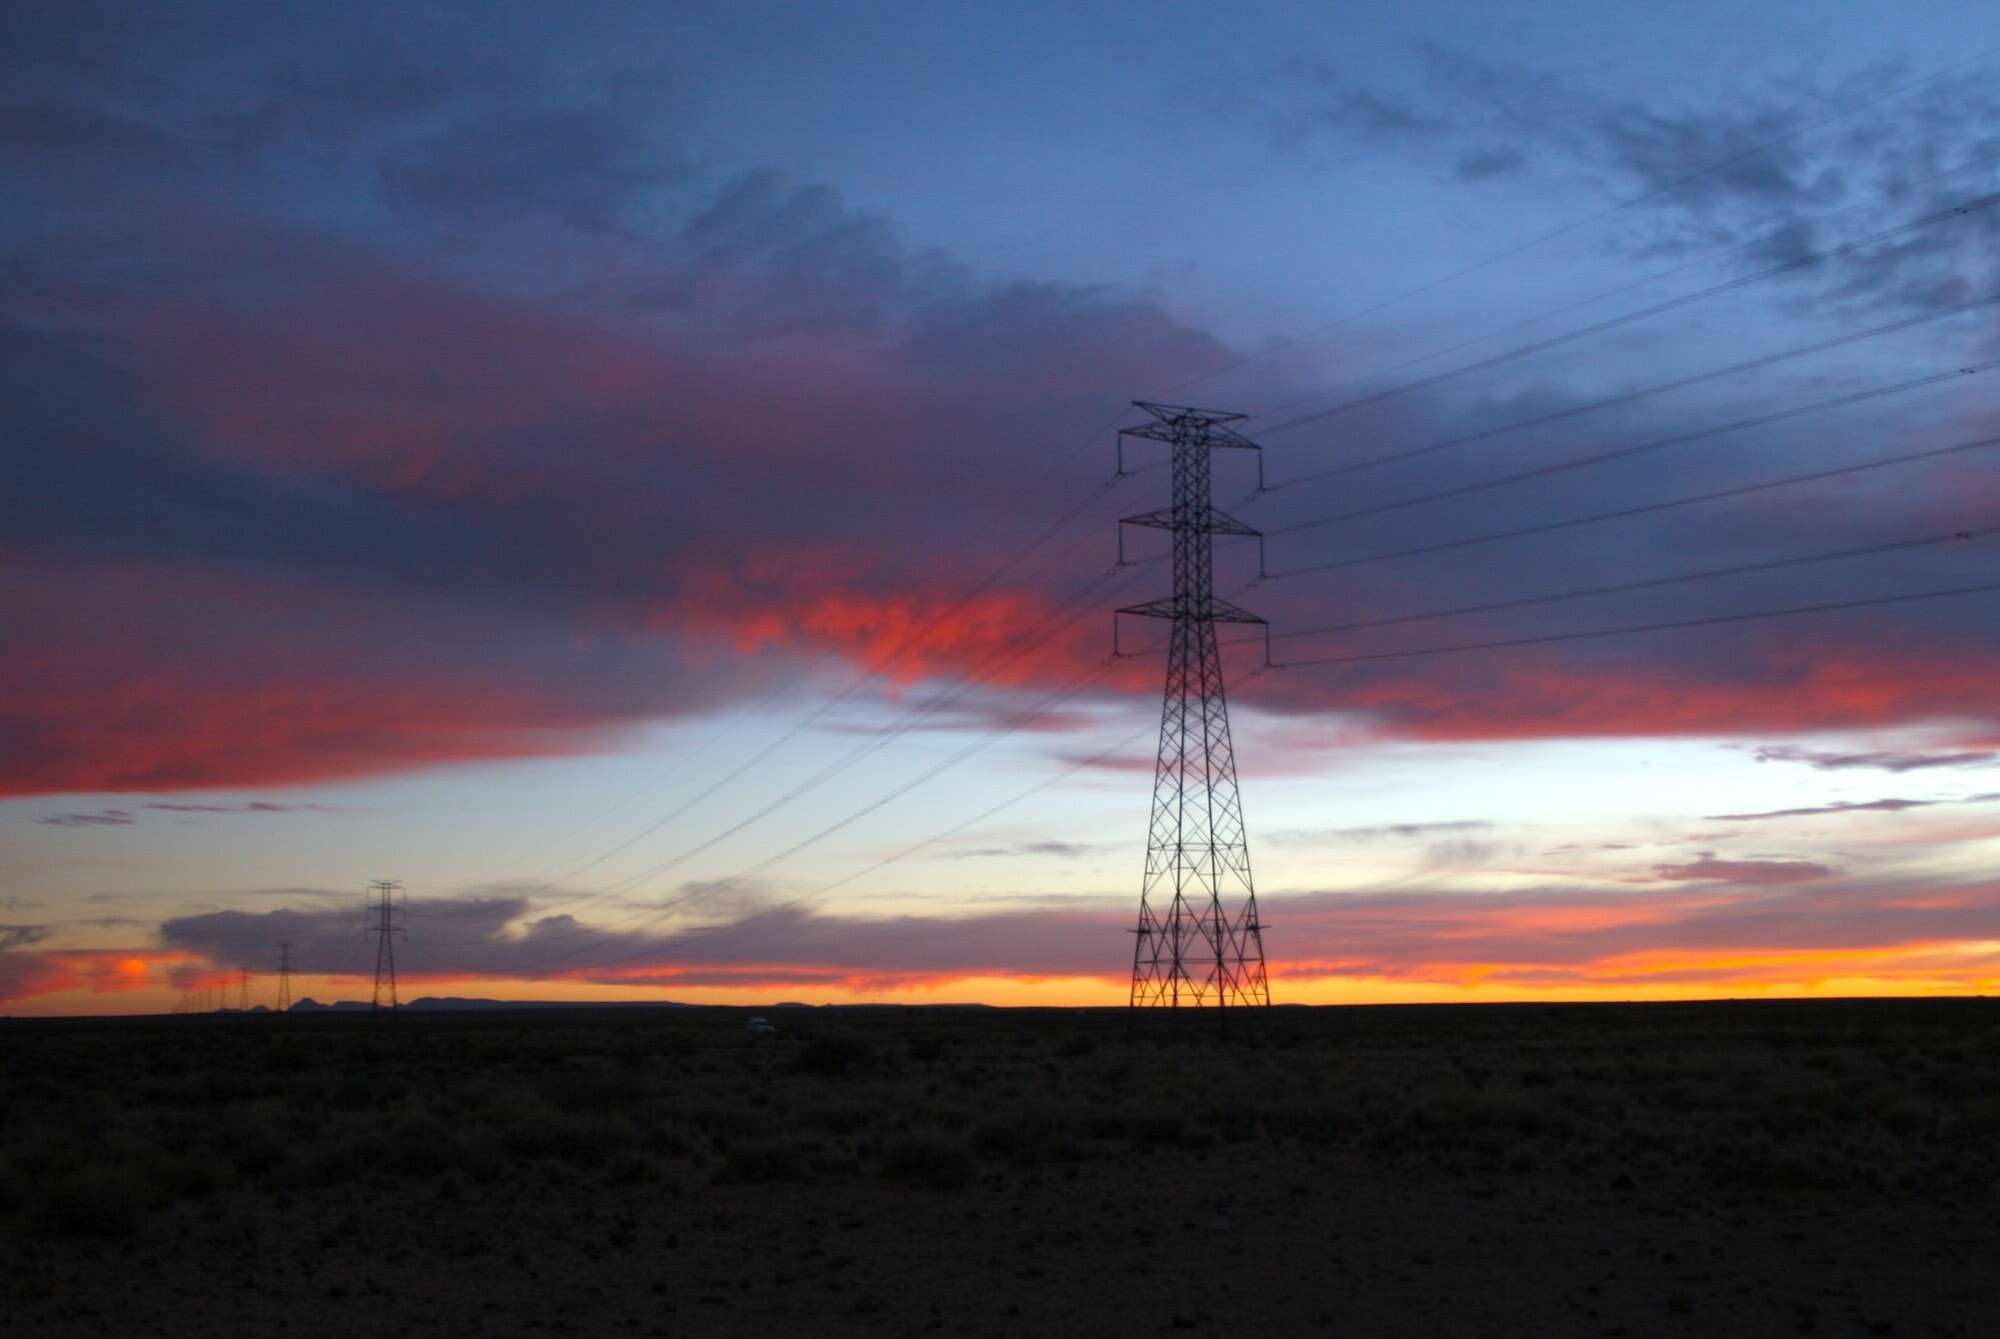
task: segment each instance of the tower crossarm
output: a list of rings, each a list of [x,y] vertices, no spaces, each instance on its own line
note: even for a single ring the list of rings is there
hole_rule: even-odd
[[[1205,445],[1212,449],[1237,449],[1260,450],[1259,444],[1230,429],[1217,425],[1214,419],[1202,420],[1207,426],[1207,440]],[[1168,423],[1152,423],[1120,430],[1120,436],[1140,437],[1172,444],[1176,440],[1174,426]]]
[[[1262,532],[1210,506],[1206,519],[1197,523],[1195,529],[1206,532],[1262,538]],[[1140,526],[1165,530],[1177,529],[1175,508],[1165,508],[1133,516],[1121,518],[1119,524]]]
[[[1216,448],[1260,450],[1260,445],[1223,425],[1242,420],[1247,416],[1239,413],[1182,406],[1174,406],[1134,400],[1133,405],[1151,415],[1155,421],[1120,429],[1118,435],[1143,437],[1172,444],[1177,440],[1176,431],[1184,425],[1194,424],[1204,430],[1205,445]]]
[[[1120,429],[1117,435],[1117,456],[1116,475],[1123,478],[1127,473],[1124,464],[1124,442],[1127,437],[1143,438],[1182,448],[1193,446],[1204,452],[1213,449],[1249,450],[1257,453],[1258,471],[1257,492],[1265,490],[1261,445],[1224,425],[1242,420],[1244,415],[1213,410],[1134,401],[1134,405],[1152,417],[1153,421]]]
[[[1187,617],[1197,621],[1239,623],[1265,625],[1268,620],[1218,597],[1209,595],[1206,609],[1190,611],[1179,597],[1170,596],[1116,609],[1115,614],[1169,619]]]

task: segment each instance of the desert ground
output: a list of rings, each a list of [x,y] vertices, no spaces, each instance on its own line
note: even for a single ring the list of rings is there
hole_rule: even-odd
[[[0,1021],[0,1302],[6,1335],[198,1335],[1318,1334],[1364,1336],[1989,1336],[2000,1332],[2000,1000],[1288,1009],[1227,1014],[907,1009],[762,1011],[779,1034],[750,1037],[751,1011],[708,1009]]]

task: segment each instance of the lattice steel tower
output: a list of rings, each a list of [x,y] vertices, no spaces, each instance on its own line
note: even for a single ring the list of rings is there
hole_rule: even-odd
[[[278,981],[275,1011],[281,1013],[289,1011],[292,1003],[291,981],[292,969],[292,953],[293,945],[289,942],[281,942],[278,946],[279,953],[278,968]]]
[[[400,882],[380,880],[370,883],[369,908],[376,920],[372,931],[379,937],[372,1006],[376,1011],[382,1008],[385,990],[391,1012],[399,1011],[392,937],[403,929],[398,922],[401,909],[395,900],[402,891]]]
[[[1218,448],[1261,450],[1227,425],[1243,415],[1134,401],[1154,420],[1118,434],[1118,472],[1124,472],[1124,437],[1143,437],[1171,445],[1172,507],[1120,520],[1119,556],[1124,562],[1124,525],[1166,529],[1172,535],[1173,596],[1119,609],[1114,616],[1114,653],[1118,614],[1171,620],[1164,700],[1130,996],[1132,1007],[1269,1005],[1268,982],[1228,720],[1216,623],[1263,624],[1269,663],[1267,621],[1212,594],[1213,535],[1261,536],[1260,532],[1216,510],[1210,503],[1211,453]]]

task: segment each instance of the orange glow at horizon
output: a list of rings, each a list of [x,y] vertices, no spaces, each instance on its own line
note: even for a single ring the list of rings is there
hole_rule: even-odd
[[[1358,970],[1355,964],[1292,963],[1272,969],[1274,1003],[1309,1005],[1670,1002],[1742,998],[1817,998],[2000,994],[2000,973],[1990,945],[1937,944],[1872,950],[1809,950],[1700,956],[1651,951],[1574,967],[1527,963],[1439,964],[1394,975]],[[982,1004],[998,1007],[1115,1007],[1128,1002],[1125,977],[936,974],[887,980],[879,972],[808,984],[751,973],[740,984],[608,983],[569,978],[519,978],[405,974],[399,981],[405,1002],[428,994],[520,1001],[555,1000],[595,1003],[664,1001],[701,1005],[767,1007],[783,1001],[812,1005],[875,1004]],[[150,981],[146,962],[132,957],[116,964],[116,972],[76,973],[31,997],[16,997],[5,1011],[21,1015],[165,1013],[181,994]],[[369,976],[295,976],[294,997],[332,1001],[366,999]]]

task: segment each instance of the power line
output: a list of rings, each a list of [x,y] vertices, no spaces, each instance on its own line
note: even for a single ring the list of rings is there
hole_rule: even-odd
[[[554,889],[623,852],[685,814],[704,800],[720,791],[840,705],[873,675],[864,675],[853,680],[845,689],[758,750],[726,775],[699,789],[675,808],[631,837],[523,895],[531,897]],[[547,910],[571,904],[590,895],[584,894],[552,904]]]
[[[1861,249],[1904,233],[1986,209],[2000,202],[2000,193],[1991,193],[1860,238],[1597,322],[1442,371],[1339,402],[1335,405],[1259,430],[1264,437],[1289,430],[1535,354]]]
[[[602,935],[636,921],[655,919],[694,901],[716,895],[795,855],[855,823],[1016,731],[1039,715],[1083,691],[1109,671],[1111,661],[1107,658],[1063,688],[1016,714],[1004,728],[996,729],[860,808],[797,843],[722,880],[711,882],[667,901],[579,933]],[[588,944],[512,966],[511,971],[540,967],[588,950]]]
[[[884,747],[940,711],[971,693],[984,679],[1043,646],[1087,613],[1097,587],[1109,580],[1113,588],[1133,575],[1112,572],[1103,573],[1068,603],[1077,607],[1069,617],[1051,625],[1040,637],[1015,648],[1013,652],[984,671],[879,738],[868,741],[726,831],[679,855],[618,881],[576,901],[596,902],[659,875],[730,835]],[[1058,688],[1006,724],[989,729],[983,737],[945,765],[953,765],[1020,727],[1021,723],[1061,702],[1085,685]],[[615,926],[637,918],[655,916],[680,905],[684,898],[659,906],[648,907],[609,924]],[[542,937],[544,942],[559,942],[600,933],[600,927],[580,926],[566,933]],[[490,941],[428,939],[428,943],[482,948]],[[852,820],[905,792],[906,786],[846,821]],[[710,885],[692,896],[707,896],[719,885]],[[1102,665],[1091,674],[1102,674]]]
[[[1635,197],[1384,302],[1353,313],[1283,345],[1268,348],[1193,379],[1205,381],[1339,325],[1436,287],[1644,201],[1650,200],[1805,133],[1907,92],[1985,57],[1990,51],[1969,57],[1682,177],[1649,193]],[[841,693],[710,786],[705,788],[639,833],[543,885],[539,892],[554,888],[623,851],[657,831],[751,769],[823,717],[922,639],[914,634],[869,671],[848,685]],[[998,567],[954,608],[963,608],[1088,509],[1095,498],[1087,498],[1061,516],[1019,552]],[[1065,461],[1089,444],[1085,441],[1064,456]],[[557,906],[594,897],[588,894]],[[1033,484],[1020,495],[1024,498],[1037,486]]]
[[[1894,333],[2000,302],[2000,292],[1882,325],[1720,367],[1535,416],[1283,480],[1261,491],[1272,492],[1412,459],[1614,407],[1887,334]]]
[[[1266,574],[1263,580],[1274,580],[1451,551],[1480,545],[1542,535],[1576,527],[1656,513],[1687,506],[1723,500],[1939,458],[2000,445],[2000,435],[1940,447],[1892,455],[1848,465],[1692,495],[1510,529],[1354,557]]]
[[[960,701],[1002,669],[1037,650],[1090,611],[1089,606],[1113,573],[1095,578],[1082,594],[1068,602],[1076,608],[1068,617],[1048,628],[1041,636],[1021,646],[882,735],[861,744],[746,817],[666,861],[610,885],[606,893],[622,890],[676,867],[739,832],[888,746],[938,713]],[[1112,588],[1130,578],[1131,572],[1109,580]]]
[[[1649,193],[1620,202],[1616,205],[1383,302],[1357,311],[1283,344],[1272,346],[1181,383],[1176,388],[1211,379],[1353,320],[1414,296],[1627,208],[1654,198],[1825,125],[1912,90],[1992,54],[1990,50],[1971,56],[1682,177]],[[914,634],[867,673],[854,680],[841,693],[715,783],[639,833],[543,885],[538,891],[547,891],[583,873],[649,836],[746,772],[822,718],[921,639]],[[1009,570],[1056,535],[1086,510],[1093,499],[1086,499],[1060,517],[959,602],[959,609],[995,584]],[[1083,440],[1062,458],[1067,461],[1089,444]],[[1019,495],[1024,499],[1038,485],[1032,484]]]
[[[1267,408],[1252,416],[1252,425],[1331,393],[1339,393],[1370,380],[1392,375],[1608,299],[1625,295],[1739,253],[1754,252],[1798,232],[1880,202],[1899,200],[1919,187],[2000,161],[1998,150],[1876,192],[1864,198],[1819,214],[1790,219],[1777,227],[1743,241],[1736,242],[1633,280],[1581,297],[1365,375],[1348,379],[1335,387],[1313,391]]]
[[[723,925],[690,928],[678,934],[670,944],[649,944],[631,952],[589,963],[586,970],[597,971],[642,957],[676,949],[691,941],[732,932],[818,898],[929,848],[1030,798],[1082,770],[1099,764],[1156,731],[1150,722],[1100,752],[1076,761],[1012,796],[903,850],[822,886]],[[1244,676],[1243,684],[1263,673],[1263,666]]]
[[[1922,78],[1906,83],[1859,104],[1847,108],[1774,139],[1690,174],[1644,195],[1623,201],[1588,218],[1575,222],[1499,255],[1487,259],[1454,274],[1445,276],[1403,296],[1415,296],[1418,292],[1428,291],[1451,279],[1519,253],[1531,247],[1610,215],[1620,210],[1666,193],[1712,172],[1757,154],[1797,136],[1896,96],[1943,76],[1990,53],[1983,52],[1955,63]],[[974,594],[961,601],[961,607],[997,582],[1001,576],[1053,537],[1085,510],[1093,499],[1088,499],[1085,503],[1065,514],[1019,553],[995,570]],[[712,787],[665,818],[656,822],[638,837],[622,843],[606,854],[563,876],[546,887],[552,887],[620,852],[682,814],[703,796],[720,787]],[[803,722],[791,731],[734,771],[720,785],[733,780],[767,757],[780,745],[805,727],[807,723]],[[853,684],[836,699],[813,714],[807,721],[816,721],[854,691],[864,682],[885,668],[889,661],[885,661]],[[1226,367],[1204,375],[1200,380],[1206,380],[1275,350],[1267,349],[1249,359],[1242,359]],[[919,639],[914,636],[891,653],[891,661]],[[1342,318],[1343,322],[1368,313],[1364,311]],[[1368,310],[1379,310],[1389,303],[1384,303]],[[1390,301],[1402,301],[1400,297]]]
[[[927,628],[904,639],[871,668],[848,684],[835,698],[821,706],[717,782],[704,788],[664,817],[610,849],[525,895],[532,896],[549,890],[609,859],[659,830],[770,756],[773,752],[818,721],[923,640],[928,633]],[[1002,577],[1100,501],[1104,493],[1095,490],[1056,518],[1039,534],[948,608],[937,621],[948,621],[996,585]],[[606,889],[570,897],[542,909],[546,912],[562,907],[594,902],[618,889],[663,871],[730,835],[801,793],[796,791],[698,848]],[[886,744],[885,740],[857,751],[852,760],[856,761]],[[1090,444],[1085,439],[1063,456],[1063,461],[1073,458]],[[980,680],[974,679],[946,702],[957,700]],[[1119,483],[1124,476],[1116,474],[1103,485],[1107,489]],[[1036,486],[1032,484],[1017,497],[1023,500]],[[1117,428],[1118,420],[1106,425],[1102,432]],[[940,708],[935,703],[919,721]],[[915,727],[913,722],[889,738]]]
[[[1674,585],[1785,569],[1843,559],[1880,555],[1984,538],[2000,532],[2000,525],[1973,530],[1961,530],[1821,552],[1812,554],[1731,565],[1665,576],[1411,614],[1365,619],[1273,634],[1274,641],[1369,629],[1543,605],[1596,596],[1627,593]]]
[[[780,735],[747,757],[726,775],[705,785],[666,814],[626,839],[560,875],[525,893],[529,897],[548,891],[599,865],[639,843],[689,811],[740,777],[822,719],[842,703],[916,647],[930,634],[930,627],[908,635],[895,646],[869,670],[857,676],[834,696],[810,711]],[[995,586],[1011,570],[1081,516],[1105,497],[1101,489],[1094,491],[1060,516],[1011,558],[999,566],[971,590],[956,600],[935,622],[948,622]],[[789,797],[782,797],[746,821],[719,835],[694,851],[689,851],[669,863],[675,863],[740,830],[745,825],[787,802]],[[592,893],[579,893],[541,908],[544,913],[563,907],[594,901],[603,895],[602,890]],[[1104,489],[1119,483],[1115,476],[1104,485]],[[996,666],[996,670],[1013,661],[1011,657]],[[818,781],[805,786],[810,790]],[[864,755],[871,749],[864,749],[860,755]],[[658,873],[659,866],[651,873]]]
[[[1218,532],[1254,536],[1259,533],[1212,506],[1213,453],[1219,449],[1257,451],[1262,479],[1261,448],[1229,426],[1243,417],[1190,407],[1137,402],[1149,421],[1120,433],[1130,437],[1167,443],[1172,456],[1171,506],[1118,521],[1124,525],[1167,529],[1172,536],[1172,594],[1116,611],[1120,614],[1169,620],[1170,641],[1129,994],[1131,1007],[1188,1007],[1269,1006],[1270,993],[1231,732],[1217,623],[1266,625],[1266,620],[1214,594],[1214,537]]]
[[[864,759],[972,692],[980,683],[1020,658],[1039,649],[1081,618],[1106,582],[1113,588],[1130,578],[1131,573],[1119,574],[1115,569],[1096,578],[1063,608],[1075,607],[1069,617],[1050,625],[1040,636],[1015,647],[1011,653],[983,669],[981,673],[878,738],[867,741],[729,829],[676,856],[616,882],[578,900],[595,903],[671,869]],[[1010,725],[989,730],[983,743],[973,746],[972,752],[1019,727]],[[596,933],[594,927],[580,927],[565,934],[547,938],[561,940]],[[430,941],[480,947],[485,941]],[[663,908],[646,908],[634,916],[650,915]],[[1047,710],[1048,698],[1028,711]],[[1067,690],[1058,688],[1050,698],[1065,695]]]
[[[1271,529],[1268,534],[1275,537],[1480,492],[1720,436],[1831,409],[1867,401],[1981,373],[2000,367],[2000,358],[1946,371],[1710,427],[1524,470],[1505,475]]]
[[[1725,168],[1757,156],[1791,140],[1892,99],[2000,52],[2000,47],[1990,47],[1885,92],[1701,168],[1643,194],[1629,198],[1386,299],[1351,312],[1293,338],[1260,350],[1204,375],[1169,387],[1159,398],[1166,398],[1188,387],[1238,369],[1271,354],[1303,344],[1351,322],[1379,312],[1528,251],[1635,206],[1659,198]],[[1283,429],[1261,429],[1262,434]]]
[[[1922,601],[2000,590],[2000,581],[1895,595],[1863,598],[1661,622],[1624,625],[1606,628],[1382,652],[1352,654],[1273,663],[1273,669],[1350,664],[1540,645],[1656,631],[1675,630]]]
[[[1077,761],[1011,797],[959,823],[898,852],[819,888],[758,914],[766,915],[823,895],[898,862],[985,820],[1041,792],[1085,768],[1096,765],[1142,738],[1154,733],[1156,728],[1150,722],[1098,754]],[[1260,667],[1240,681],[1239,687],[1262,672]]]

